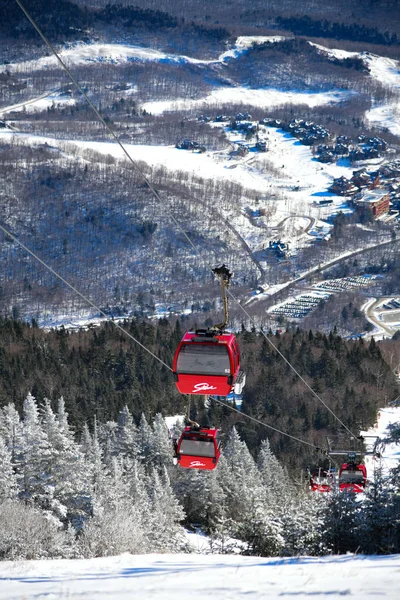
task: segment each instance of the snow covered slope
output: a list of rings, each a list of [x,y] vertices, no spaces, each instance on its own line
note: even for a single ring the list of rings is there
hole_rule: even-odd
[[[86,560],[35,561],[14,563],[8,562],[0,563],[0,600],[62,599],[115,600],[128,598],[174,600],[178,598],[197,600],[214,597],[219,600],[235,600],[243,597],[247,600],[263,600],[267,598],[291,597],[336,598],[348,595],[352,600],[397,599],[400,586],[400,556],[379,556],[371,557],[347,555],[335,557],[309,558],[257,558],[220,555],[143,555],[138,556],[124,555],[117,557]]]
[[[388,437],[390,433],[389,425],[400,423],[400,407],[387,407],[380,409],[378,416],[378,420],[375,427],[360,433],[366,437],[366,443],[367,449],[371,449],[377,435],[381,441]],[[376,468],[381,468],[384,475],[388,474],[389,470],[394,468],[398,465],[400,458],[400,444],[388,444],[380,445],[378,449],[381,453],[381,458],[377,459],[372,456],[366,456],[365,462],[370,479],[373,478],[373,473]]]

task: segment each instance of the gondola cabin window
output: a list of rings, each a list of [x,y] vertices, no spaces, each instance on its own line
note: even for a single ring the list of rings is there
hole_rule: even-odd
[[[186,455],[198,456],[211,457],[215,457],[215,450],[214,443],[212,438],[201,438],[193,439],[189,437],[184,437],[181,443],[180,448],[180,453]]]
[[[191,344],[182,344],[177,361],[177,373],[206,375],[229,376],[231,371],[228,350],[225,344],[209,346],[203,344],[199,345]]]
[[[352,483],[363,484],[364,482],[364,477],[362,472],[361,471],[357,471],[343,470],[340,475],[340,483]]]

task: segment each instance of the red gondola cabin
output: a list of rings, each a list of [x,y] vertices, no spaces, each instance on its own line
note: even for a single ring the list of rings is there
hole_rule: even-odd
[[[364,464],[345,463],[340,467],[339,476],[339,489],[342,491],[352,491],[358,493],[364,492],[367,480],[367,471]]]
[[[176,457],[179,465],[184,468],[207,470],[214,470],[217,464],[220,454],[220,443],[218,437],[218,429],[214,428],[208,428],[204,427],[194,428],[188,425],[184,430],[176,446]]]
[[[195,332],[186,332],[175,353],[173,364],[174,379],[179,392],[183,394],[195,394],[227,396],[233,391],[240,395],[246,378],[240,370],[240,351],[236,338],[232,333],[203,330],[199,330]]]
[[[330,492],[333,490],[334,482],[334,475],[330,469],[317,468],[312,471],[310,478],[310,487],[311,491],[316,492]]]

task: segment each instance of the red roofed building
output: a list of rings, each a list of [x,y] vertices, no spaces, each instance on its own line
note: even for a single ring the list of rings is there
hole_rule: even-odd
[[[362,211],[370,211],[374,220],[383,214],[390,212],[389,211],[389,207],[390,197],[389,193],[383,190],[374,189],[372,190],[368,190],[363,193],[363,195],[354,200],[355,205],[359,207]]]

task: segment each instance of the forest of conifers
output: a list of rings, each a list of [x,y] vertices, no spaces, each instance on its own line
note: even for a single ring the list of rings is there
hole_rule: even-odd
[[[27,394],[31,392],[40,405],[47,398],[54,403],[63,395],[71,425],[79,434],[86,422],[92,429],[94,416],[100,424],[116,419],[120,410],[127,406],[137,424],[142,413],[150,420],[158,413],[165,415],[185,414],[188,400],[177,392],[171,372],[148,353],[132,341],[110,321],[97,328],[70,332],[63,328],[47,331],[21,321],[1,318],[0,323],[0,407],[12,402],[20,412]],[[336,419],[310,391],[276,351],[281,352],[331,410],[356,436],[375,422],[377,410],[397,397],[398,389],[394,374],[382,355],[382,343],[346,340],[333,333],[329,335],[295,330],[273,335],[243,329],[238,336],[242,354],[242,365],[247,374],[247,381],[243,396],[242,411],[284,432],[319,446],[324,446],[326,436],[335,441],[337,447],[350,444],[347,433]],[[204,424],[216,424],[226,434],[234,424],[255,457],[261,441],[267,433],[274,452],[292,472],[305,467],[315,460],[312,449],[245,419],[240,415],[212,402],[205,408],[202,397],[191,403],[191,416]],[[182,323],[178,320],[173,323],[163,319],[153,324],[142,319],[132,319],[121,324],[131,335],[168,365],[172,365],[173,354],[182,336]]]

